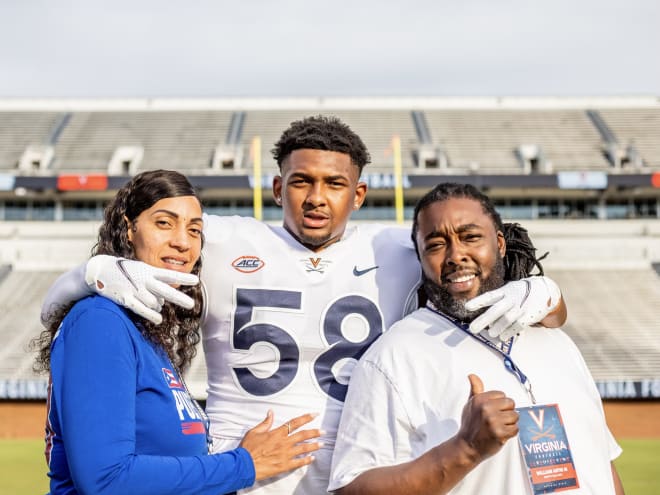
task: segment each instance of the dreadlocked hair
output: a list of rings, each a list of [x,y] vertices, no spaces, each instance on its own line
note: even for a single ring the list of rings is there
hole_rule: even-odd
[[[541,257],[537,258],[535,252],[537,251],[528,235],[528,231],[517,223],[505,223],[502,230],[506,245],[506,252],[504,257],[505,275],[505,280],[517,280],[534,275],[544,275],[544,270],[540,262],[548,256],[548,252],[544,253]],[[532,273],[535,268],[539,271],[536,273]]]
[[[104,209],[104,219],[100,227],[97,243],[92,250],[92,255],[103,254],[135,260],[133,247],[128,237],[128,221],[132,222],[144,211],[148,209],[161,199],[183,196],[197,196],[193,187],[183,175],[175,171],[157,170],[144,172],[136,176],[119,190],[114,198]],[[161,313],[163,322],[158,325],[133,313],[128,315],[146,339],[164,350],[174,365],[181,371],[187,369],[196,353],[196,347],[200,340],[200,322],[202,310],[202,290],[199,284],[195,286],[182,286],[178,289],[193,299],[195,305],[189,310],[165,301]],[[71,303],[52,312],[49,316],[46,330],[38,337],[31,342],[31,347],[38,352],[33,369],[38,372],[47,372],[50,368],[50,353],[52,341],[61,323],[75,303]],[[192,273],[199,275],[201,268],[201,256],[192,269]]]
[[[538,259],[535,254],[536,249],[528,235],[528,231],[517,223],[503,223],[499,214],[490,198],[470,184],[446,183],[440,183],[422,197],[417,203],[414,210],[411,237],[419,259],[419,250],[416,238],[419,226],[418,219],[420,211],[434,203],[456,198],[465,198],[477,201],[482,207],[484,213],[490,217],[496,230],[503,233],[506,245],[506,252],[504,257],[505,275],[505,281],[517,280],[534,275],[543,275],[544,271],[540,262],[549,254],[546,253]],[[531,273],[536,268],[539,273]]]
[[[370,162],[371,157],[362,139],[347,125],[337,117],[319,115],[307,117],[291,123],[289,128],[284,131],[272,150],[272,154],[276,161],[280,170],[285,159],[294,151],[300,149],[310,149],[339,152],[349,155],[353,164],[357,166],[360,174],[364,166]]]

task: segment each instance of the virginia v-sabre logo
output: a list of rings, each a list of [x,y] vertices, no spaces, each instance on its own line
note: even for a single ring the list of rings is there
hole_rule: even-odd
[[[540,408],[537,412],[531,409],[527,411],[532,420],[538,428],[538,430],[534,430],[530,428],[530,430],[533,434],[532,439],[534,442],[543,438],[548,438],[553,439],[556,437],[552,432],[553,428],[552,424],[547,430],[544,430],[544,423],[545,409]]]
[[[332,261],[324,259],[320,257],[311,257],[300,260],[303,264],[307,273],[313,272],[320,273],[325,273],[325,271],[332,262]]]

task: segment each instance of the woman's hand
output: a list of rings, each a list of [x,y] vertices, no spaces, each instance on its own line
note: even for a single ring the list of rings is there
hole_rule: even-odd
[[[296,432],[297,429],[310,422],[318,415],[314,414],[306,414],[292,419],[283,425],[271,430],[274,419],[274,413],[269,409],[265,420],[247,432],[241,442],[240,446],[246,449],[250,454],[254,463],[257,480],[268,478],[309,464],[314,461],[314,456],[309,454],[317,450],[322,446],[322,442],[307,442],[318,437],[322,434],[320,429],[303,430]]]

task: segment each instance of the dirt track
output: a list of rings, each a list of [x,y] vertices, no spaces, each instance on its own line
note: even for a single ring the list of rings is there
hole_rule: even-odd
[[[612,401],[604,403],[608,423],[615,437],[627,438],[642,437],[653,437],[660,438],[660,402],[637,402]],[[45,403],[37,402],[5,402],[0,404],[0,438],[42,438],[44,434],[44,424],[46,412]]]
[[[613,401],[607,401],[604,405],[607,420],[610,428],[615,437],[626,438],[636,438],[649,437],[660,438],[660,402],[656,401],[641,402]]]
[[[0,405],[0,438],[43,438],[46,413],[45,402],[2,402]]]

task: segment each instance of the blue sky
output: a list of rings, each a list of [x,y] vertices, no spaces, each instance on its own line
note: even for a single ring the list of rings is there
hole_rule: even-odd
[[[192,0],[188,2],[164,0],[66,1],[0,0],[0,97],[208,97],[269,96],[549,96],[660,95],[660,64],[657,60],[660,43],[660,3],[656,0],[410,0],[403,2],[368,0],[307,0]]]

